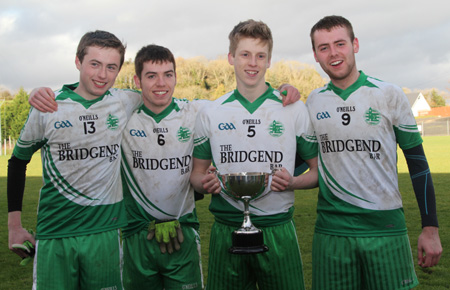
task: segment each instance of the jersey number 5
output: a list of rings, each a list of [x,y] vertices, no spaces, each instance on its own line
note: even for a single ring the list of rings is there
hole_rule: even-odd
[[[251,138],[255,136],[256,132],[255,130],[255,126],[253,125],[252,125],[248,127],[248,132],[247,136]]]

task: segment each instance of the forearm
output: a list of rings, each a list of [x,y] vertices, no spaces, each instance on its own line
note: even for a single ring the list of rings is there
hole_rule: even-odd
[[[211,160],[206,160],[195,158],[193,158],[193,169],[190,177],[190,181],[195,191],[202,194],[209,193],[205,190],[203,181],[207,173],[207,171],[211,163]]]
[[[305,173],[301,175],[294,177],[293,176],[293,181],[291,187],[293,189],[309,189],[314,188],[318,186],[318,158],[316,157],[305,161],[308,165],[309,166],[309,170]]]
[[[35,243],[34,236],[22,227],[21,218],[23,196],[25,185],[26,167],[30,160],[23,160],[19,159],[13,155],[8,162],[7,192],[8,208],[8,239],[9,249],[24,258],[34,254],[26,253],[22,250],[13,248],[15,244],[22,244],[26,241],[30,242],[34,245]]]
[[[426,227],[430,226],[434,227],[438,227],[438,222],[436,210],[436,203],[434,187],[429,167],[422,145],[420,145],[410,149],[403,150],[408,167],[413,187],[420,211],[422,223],[422,227]]]
[[[293,178],[292,189],[296,190],[297,189],[309,189],[314,188],[318,186],[317,171],[317,169],[313,170],[314,169],[310,169],[309,171],[301,175],[294,177]]]
[[[207,193],[205,189],[204,190],[203,185],[201,181],[205,175],[199,172],[194,172],[194,170],[191,174],[190,179],[190,181],[195,191],[199,193],[203,194]]]
[[[25,185],[26,171],[26,167],[30,160],[22,160],[12,155],[11,159],[9,159],[8,163],[7,188],[8,212],[21,211],[22,209],[22,204]]]

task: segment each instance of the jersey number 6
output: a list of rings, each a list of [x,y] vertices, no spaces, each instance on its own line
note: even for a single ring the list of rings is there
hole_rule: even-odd
[[[158,145],[162,146],[165,145],[165,141],[164,136],[163,134],[159,134],[158,137],[158,141],[157,139]]]

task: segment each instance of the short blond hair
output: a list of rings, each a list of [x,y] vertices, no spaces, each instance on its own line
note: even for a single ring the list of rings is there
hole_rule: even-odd
[[[260,40],[263,43],[268,45],[269,49],[269,58],[271,57],[273,46],[273,40],[271,31],[269,27],[265,23],[261,21],[256,21],[251,19],[246,21],[241,22],[235,26],[229,35],[229,39],[230,43],[229,48],[229,53],[234,56],[238,45],[239,41],[244,38],[251,38]]]

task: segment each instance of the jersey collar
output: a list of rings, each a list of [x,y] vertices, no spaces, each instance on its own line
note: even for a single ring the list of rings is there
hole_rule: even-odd
[[[153,112],[143,104],[139,109],[139,112],[142,111],[145,113],[150,116],[158,123],[163,119],[169,115],[173,110],[178,111],[181,109],[172,97],[172,100],[168,107],[164,109],[161,113],[157,114],[156,114]]]
[[[364,86],[372,87],[376,87],[374,84],[369,81],[367,76],[363,71],[359,71],[360,75],[356,82],[354,83],[346,89],[344,90],[335,86],[331,81],[328,84],[325,90],[324,91],[330,90],[343,99],[344,101],[347,100],[350,95],[361,87]]]
[[[237,101],[252,114],[254,112],[263,104],[265,100],[269,99],[277,101],[281,103],[281,101],[274,93],[275,90],[272,87],[267,81],[266,84],[268,88],[264,93],[253,102],[250,102],[243,96],[241,94],[236,88],[233,93],[234,94],[231,94],[229,98],[225,100],[222,104],[228,103],[230,102]]]
[[[61,97],[61,94],[60,94],[56,96],[55,100],[59,100],[70,99],[81,104],[82,105],[86,108],[88,108],[94,104],[102,100],[106,96],[112,94],[109,90],[105,92],[102,96],[93,100],[87,100],[78,94],[73,91],[78,87],[79,83],[78,81],[77,83],[64,85],[60,91],[64,93]]]

